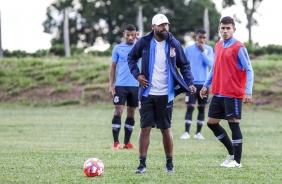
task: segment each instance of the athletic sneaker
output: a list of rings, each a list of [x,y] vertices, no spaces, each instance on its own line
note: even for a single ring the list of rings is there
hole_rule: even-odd
[[[233,160],[227,164],[226,164],[222,167],[233,168],[238,168],[242,167],[242,164],[238,164],[235,160]]]
[[[115,150],[119,149],[120,145],[119,142],[114,142],[114,144],[112,148],[114,150]]]
[[[137,174],[141,174],[145,172],[146,172],[146,167],[143,165],[141,163],[135,172]]]
[[[196,139],[199,139],[204,140],[205,139],[199,131],[198,133],[194,135],[195,140]]]
[[[126,149],[132,149],[136,150],[137,148],[133,146],[129,141],[127,144],[123,144],[123,147],[121,148]]]
[[[225,165],[230,163],[230,162],[234,160],[234,155],[231,155],[227,156],[227,158],[224,162],[220,164],[221,167],[225,167]]]
[[[188,132],[186,132],[179,138],[182,139],[190,139],[190,136]]]
[[[171,163],[166,165],[166,169],[165,172],[168,173],[174,173],[174,171],[173,164]]]

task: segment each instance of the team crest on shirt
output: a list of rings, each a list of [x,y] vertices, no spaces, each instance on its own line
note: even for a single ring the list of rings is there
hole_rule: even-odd
[[[119,98],[120,97],[116,96],[114,98],[114,103],[115,103],[119,102]]]
[[[175,57],[176,55],[175,48],[171,47],[170,50],[170,57]]]

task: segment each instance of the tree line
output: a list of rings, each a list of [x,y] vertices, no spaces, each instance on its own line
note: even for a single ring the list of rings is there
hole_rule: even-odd
[[[142,10],[142,15],[141,20],[144,25],[144,30],[141,30],[145,33],[151,31],[151,20],[154,15],[158,13],[165,13],[171,22],[170,30],[182,44],[185,42],[185,35],[193,35],[194,31],[199,28],[203,28],[204,10],[208,8],[209,20],[209,39],[216,41],[218,40],[218,25],[221,14],[217,11],[215,4],[212,0],[168,0],[164,1],[154,0],[56,0],[48,6],[46,11],[47,17],[43,24],[44,32],[57,35],[52,40],[52,45],[64,43],[64,24],[63,24],[65,12],[67,9],[69,17],[69,41],[71,45],[78,45],[81,47],[85,48],[93,45],[97,37],[101,37],[105,41],[111,44],[121,43],[123,27],[127,24],[133,24],[140,28],[137,24],[137,17],[141,6]],[[222,0],[222,7],[227,8],[232,6],[241,4],[244,8],[244,12],[248,21],[247,27],[249,31],[249,40],[251,41],[251,27],[258,24],[253,16],[260,4],[264,0],[238,0],[240,4],[236,4],[235,0]],[[240,20],[234,15],[235,19],[240,22]]]

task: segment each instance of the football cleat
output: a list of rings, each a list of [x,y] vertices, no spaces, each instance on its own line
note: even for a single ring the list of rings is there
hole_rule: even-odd
[[[220,164],[221,167],[225,167],[225,165],[230,163],[230,162],[234,160],[234,155],[231,155],[227,156],[227,158],[224,162]]]
[[[146,167],[143,165],[141,163],[135,172],[137,174],[141,174],[145,172],[146,172]]]
[[[119,149],[120,145],[119,142],[114,142],[114,144],[112,148],[114,150],[115,150]]]
[[[179,138],[182,139],[190,139],[190,136],[188,132],[186,132]]]
[[[173,164],[171,163],[166,165],[166,169],[165,172],[168,173],[174,173],[174,171]]]
[[[126,145],[125,143],[122,148],[125,149],[132,149],[136,150],[137,148],[133,146],[129,141]]]
[[[222,167],[231,168],[238,168],[242,167],[242,164],[237,163],[235,160],[233,160],[227,164],[226,164]]]
[[[205,139],[199,131],[198,133],[194,135],[194,138],[197,139],[204,140]]]

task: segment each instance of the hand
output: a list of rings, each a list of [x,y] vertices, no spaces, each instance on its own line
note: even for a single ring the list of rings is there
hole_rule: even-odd
[[[137,78],[137,79],[139,83],[143,88],[147,88],[149,85],[148,81],[145,77],[144,75],[139,75]]]
[[[142,37],[142,30],[140,30],[136,32],[136,38],[138,39]]]
[[[109,92],[112,99],[113,98],[115,93],[115,87],[114,86],[110,86],[109,88]]]
[[[202,43],[198,43],[198,47],[202,53],[204,50],[204,44]]]
[[[207,97],[207,89],[204,85],[200,91],[200,96],[202,99]]]
[[[250,103],[252,99],[252,95],[250,94],[244,94],[243,101],[243,103],[248,104],[246,103]]]
[[[195,86],[194,85],[190,85],[189,87],[191,95],[192,94],[194,94],[197,90]]]

